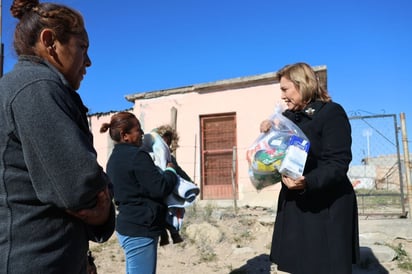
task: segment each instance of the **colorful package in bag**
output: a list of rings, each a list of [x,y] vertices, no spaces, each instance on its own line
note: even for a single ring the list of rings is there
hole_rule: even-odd
[[[284,174],[292,178],[296,178],[302,175],[306,161],[307,155],[310,145],[308,138],[305,135],[296,125],[282,114],[282,108],[278,104],[273,115],[269,119],[272,123],[271,128],[266,133],[261,133],[252,145],[247,151],[247,158],[249,165],[248,171],[251,182],[258,191],[268,186],[273,185],[281,181],[281,175]]]

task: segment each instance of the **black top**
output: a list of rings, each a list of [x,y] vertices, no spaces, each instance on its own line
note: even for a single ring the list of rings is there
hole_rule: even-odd
[[[107,172],[113,184],[114,198],[119,212],[116,223],[116,231],[122,235],[136,237],[158,237],[165,226],[167,207],[163,200],[171,193],[177,182],[177,177],[174,170],[168,168],[163,172],[155,165],[149,153],[132,144],[120,143],[115,145],[107,164]]]

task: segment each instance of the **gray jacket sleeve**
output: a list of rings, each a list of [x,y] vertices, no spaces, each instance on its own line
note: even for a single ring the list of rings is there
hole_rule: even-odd
[[[60,208],[76,210],[94,207],[96,194],[108,185],[108,179],[97,161],[90,134],[79,107],[69,92],[74,92],[67,89],[60,83],[52,80],[40,80],[21,90],[11,102],[12,117],[16,135],[21,143],[25,162],[30,175],[33,186],[39,200],[44,203],[50,203]]]

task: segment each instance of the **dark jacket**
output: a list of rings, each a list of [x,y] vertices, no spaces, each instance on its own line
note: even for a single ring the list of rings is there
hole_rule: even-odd
[[[167,208],[164,202],[164,198],[171,193],[177,182],[177,177],[175,171],[168,168],[163,172],[155,165],[149,153],[132,144],[124,143],[118,143],[115,146],[108,161],[106,170],[113,184],[115,202],[118,206],[118,214],[116,224],[116,231],[122,235],[136,237],[148,237],[155,238],[159,236],[165,227]]]
[[[345,112],[339,104],[333,103],[313,102],[300,112],[285,111],[284,115],[301,128],[310,141],[310,148],[304,172],[307,184],[305,191],[290,190],[283,184],[280,192],[271,250],[270,259],[278,265],[279,270],[290,272],[294,274],[328,274],[351,273],[352,263],[356,263],[359,259],[358,221],[356,197],[352,186],[347,176],[347,172],[352,158],[351,151],[351,129],[349,121]]]
[[[96,195],[109,184],[108,178],[97,161],[86,116],[87,111],[78,94],[70,88],[63,76],[51,65],[35,57],[19,57],[19,61],[11,72],[3,76],[0,80],[0,250],[0,273],[66,273],[70,274],[85,273],[88,241],[106,241],[114,232],[114,206],[108,223],[101,226],[88,226],[78,219],[66,214],[65,209],[75,210],[92,207],[96,202]]]
[[[175,169],[177,174],[185,180],[191,182],[193,182],[189,175],[179,166],[175,157],[176,156],[171,155],[171,162],[174,166],[174,170]]]

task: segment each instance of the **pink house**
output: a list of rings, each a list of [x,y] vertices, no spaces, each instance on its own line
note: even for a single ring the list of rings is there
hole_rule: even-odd
[[[126,96],[127,100],[134,103],[133,108],[129,110],[137,116],[146,133],[163,124],[169,123],[177,129],[180,138],[176,156],[180,166],[187,172],[201,189],[201,200],[236,201],[236,205],[243,205],[271,207],[276,205],[280,184],[268,187],[260,191],[255,190],[248,176],[248,163],[246,159],[246,152],[258,136],[260,122],[273,114],[276,102],[280,102],[280,93],[279,84],[276,78],[276,72],[252,76],[242,77],[169,89],[133,94]],[[103,122],[109,122],[112,113],[89,115],[89,121],[98,155],[98,160],[104,168],[113,146],[107,133],[103,134],[99,132],[100,127]],[[326,86],[327,80],[326,66],[313,67],[318,74],[322,83]]]

